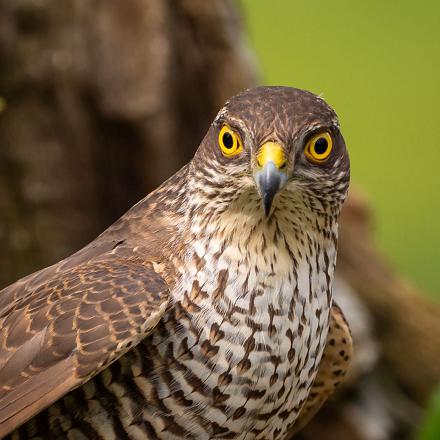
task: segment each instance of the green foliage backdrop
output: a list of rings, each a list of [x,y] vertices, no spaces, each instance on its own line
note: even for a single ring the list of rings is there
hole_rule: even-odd
[[[379,244],[400,270],[412,278],[422,287],[440,296],[440,220],[440,25],[440,2],[429,0],[414,2],[407,0],[355,2],[344,0],[329,1],[325,0],[302,1],[286,0],[242,0],[243,9],[252,45],[256,51],[265,83],[289,85],[307,89],[322,95],[336,110],[340,117],[344,134],[351,153],[353,181],[365,188],[375,212]]]

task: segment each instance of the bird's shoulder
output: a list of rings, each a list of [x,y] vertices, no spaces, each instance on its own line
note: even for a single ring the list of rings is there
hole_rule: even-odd
[[[52,280],[62,277],[64,273],[89,262],[95,261],[116,259],[123,260],[142,260],[146,263],[169,263],[170,246],[174,252],[177,246],[174,239],[177,235],[177,228],[181,223],[181,215],[175,208],[175,193],[179,181],[181,189],[187,172],[187,167],[183,167],[179,172],[174,175],[163,184],[132,207],[94,240],[73,254],[54,264],[24,277],[10,285],[0,290],[0,316],[6,314],[13,303],[19,299],[31,294],[39,287]],[[165,276],[167,270],[172,271],[171,267],[165,267]]]
[[[174,178],[171,185],[163,185],[137,204],[92,242],[68,258],[24,278],[0,291],[0,438],[73,389],[84,383],[146,337],[160,320],[168,305],[170,285],[173,277],[173,269],[167,251],[176,234],[180,219],[172,198],[172,187],[176,186]]]

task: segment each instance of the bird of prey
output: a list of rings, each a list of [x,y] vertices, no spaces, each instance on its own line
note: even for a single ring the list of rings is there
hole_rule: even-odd
[[[287,87],[259,87],[242,92],[228,101],[215,118],[192,161],[135,206],[86,247],[61,262],[23,278],[0,292],[0,438],[21,439],[117,440],[172,439],[288,439],[309,420],[340,381],[347,370],[351,355],[351,333],[340,309],[332,302],[332,282],[335,268],[339,213],[349,186],[349,158],[335,113],[321,98],[309,92]]]

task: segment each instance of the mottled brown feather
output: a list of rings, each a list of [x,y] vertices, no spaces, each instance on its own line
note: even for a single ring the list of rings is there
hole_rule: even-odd
[[[150,265],[133,258],[125,260],[109,255],[107,259],[85,263],[48,279],[31,292],[21,296],[2,310],[0,316],[0,437],[4,436],[71,390],[83,384],[138,343],[151,332],[165,311],[168,300],[168,286]]]

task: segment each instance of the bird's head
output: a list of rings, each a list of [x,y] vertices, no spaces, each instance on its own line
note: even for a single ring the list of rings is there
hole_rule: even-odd
[[[213,189],[213,194],[228,194],[230,202],[248,197],[254,204],[257,197],[262,210],[268,217],[276,208],[286,205],[283,201],[293,198],[304,200],[314,209],[330,210],[334,214],[338,212],[347,192],[349,181],[349,158],[335,112],[319,97],[307,91],[286,87],[257,87],[243,92],[230,99],[220,111],[200,147],[193,162],[194,171],[205,179],[206,190]]]

